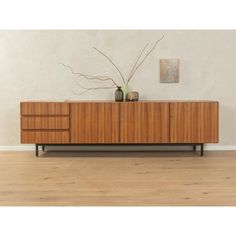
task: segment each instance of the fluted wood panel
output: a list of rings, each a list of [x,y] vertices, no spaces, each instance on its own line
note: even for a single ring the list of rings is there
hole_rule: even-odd
[[[101,143],[119,143],[119,104],[113,102],[109,103],[97,102],[87,102],[85,103],[71,103],[70,106],[71,115],[70,113],[71,123],[70,121],[71,127],[71,143],[94,143],[92,144]]]
[[[53,102],[25,102],[21,103],[21,143],[59,143],[98,144],[121,143],[133,144],[138,143],[148,144],[163,143],[217,143],[219,134],[218,125],[219,125],[218,102],[204,101],[147,101],[141,102],[127,102],[123,103],[107,102],[73,102],[69,103]]]
[[[170,104],[170,142],[173,143],[218,143],[218,127],[219,123],[218,106],[218,102],[175,102]]]
[[[28,129],[41,129],[45,130],[50,129],[69,129],[69,116],[61,117],[56,116],[52,117],[53,116],[43,117],[30,117],[25,116],[21,117],[21,127],[23,130]]]
[[[120,143],[169,143],[169,103],[161,102],[160,103],[156,102],[137,102],[139,103],[131,102],[126,103],[120,103]]]
[[[68,103],[58,102],[22,102],[21,105],[21,115],[69,115],[69,105]]]
[[[47,143],[51,144],[56,143],[54,144],[63,143],[69,143],[69,131],[21,131],[21,143],[25,144],[29,144],[36,143],[41,144],[39,143],[47,144]]]

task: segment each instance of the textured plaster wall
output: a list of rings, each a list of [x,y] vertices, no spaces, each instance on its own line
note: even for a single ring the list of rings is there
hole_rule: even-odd
[[[236,31],[78,31],[42,31],[36,30],[34,31],[0,31],[0,146],[20,144],[20,134],[19,103],[24,100],[54,100],[62,101],[66,99],[76,100],[87,99],[113,99],[114,90],[99,90],[86,93],[80,96],[73,93],[82,91],[75,84],[76,76],[72,75],[69,70],[58,64],[61,62],[73,66],[74,70],[92,74],[104,74],[112,76],[119,82],[119,76],[110,63],[91,47],[95,46],[113,59],[124,74],[128,75],[139,52],[146,43],[153,44],[163,33],[166,37],[159,45],[156,51],[150,56],[137,73],[131,84],[131,88],[140,92],[141,99],[211,99],[220,101],[220,143],[224,145],[236,145]],[[159,58],[180,58],[180,83],[174,84],[159,84]],[[89,86],[86,80],[82,84]]]

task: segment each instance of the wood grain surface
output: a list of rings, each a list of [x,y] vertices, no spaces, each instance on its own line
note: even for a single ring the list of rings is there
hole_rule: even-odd
[[[92,103],[86,102],[88,103],[74,103],[70,104],[70,108],[71,114],[70,113],[71,122],[70,120],[71,128],[71,143],[90,143],[94,144],[99,143],[119,143],[119,104],[115,103],[104,103],[100,102],[96,103]]]
[[[31,143],[40,144],[44,144],[49,143],[47,144],[53,143],[57,144],[62,143],[69,143],[69,131],[55,130],[56,131],[49,130],[51,131],[21,131],[21,143],[24,144],[33,144]]]
[[[89,102],[85,101],[81,102],[21,102],[21,139],[22,143],[37,143],[36,141],[44,142],[43,138],[45,137],[45,143],[55,140],[57,144],[64,140],[68,143],[92,144],[107,144],[116,143],[135,144],[174,143],[217,143],[219,140],[219,106],[218,102],[210,101],[186,101],[166,102],[162,101],[128,102]],[[64,133],[67,129],[68,133]],[[33,135],[33,131],[37,132]],[[69,138],[66,137],[69,133]]]
[[[65,102],[21,102],[21,115],[69,115],[69,104]]]
[[[74,152],[49,152],[42,155],[41,157],[35,158],[33,150],[23,152],[0,152],[0,206],[57,206],[236,206],[236,151],[206,151],[204,157],[199,157],[199,153],[185,152]]]
[[[219,119],[218,102],[176,102],[174,103],[170,103],[170,142],[173,143],[217,143],[219,134],[218,135]]]
[[[24,130],[33,129],[37,130],[39,129],[43,130],[56,129],[69,129],[69,116],[60,116],[62,117],[57,116],[39,117],[34,116],[34,117],[23,116],[22,118],[21,116],[21,128]]]
[[[143,103],[142,102],[138,103],[132,102],[134,103],[126,103],[120,104],[120,142],[123,143],[169,143],[169,103],[159,103],[155,102]]]

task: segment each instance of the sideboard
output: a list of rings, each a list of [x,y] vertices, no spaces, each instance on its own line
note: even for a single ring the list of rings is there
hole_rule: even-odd
[[[46,145],[112,144],[116,145],[120,144],[171,145],[192,145],[194,152],[199,144],[201,156],[203,155],[205,143],[218,143],[219,139],[219,103],[216,101],[150,101],[128,102],[98,101],[74,101],[58,102],[28,101],[20,103],[21,119],[21,144],[35,144],[36,148],[36,156],[38,156],[39,146],[42,146],[42,151]]]

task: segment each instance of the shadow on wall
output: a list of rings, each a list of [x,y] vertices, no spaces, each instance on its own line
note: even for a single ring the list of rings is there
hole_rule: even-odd
[[[4,120],[4,122],[2,122],[0,140],[0,145],[19,145],[20,143],[20,103],[8,103],[7,107],[2,106],[1,110],[0,110],[2,118],[0,118]],[[2,110],[3,108],[4,110],[4,111]]]
[[[220,126],[219,135],[219,144],[235,145],[234,141],[236,126],[236,116],[234,112],[235,107],[229,107],[231,106],[222,105],[220,102],[219,105],[219,128]],[[223,126],[225,125],[224,124],[228,124],[227,126]],[[222,119],[223,121],[224,119],[224,123],[223,125]]]

